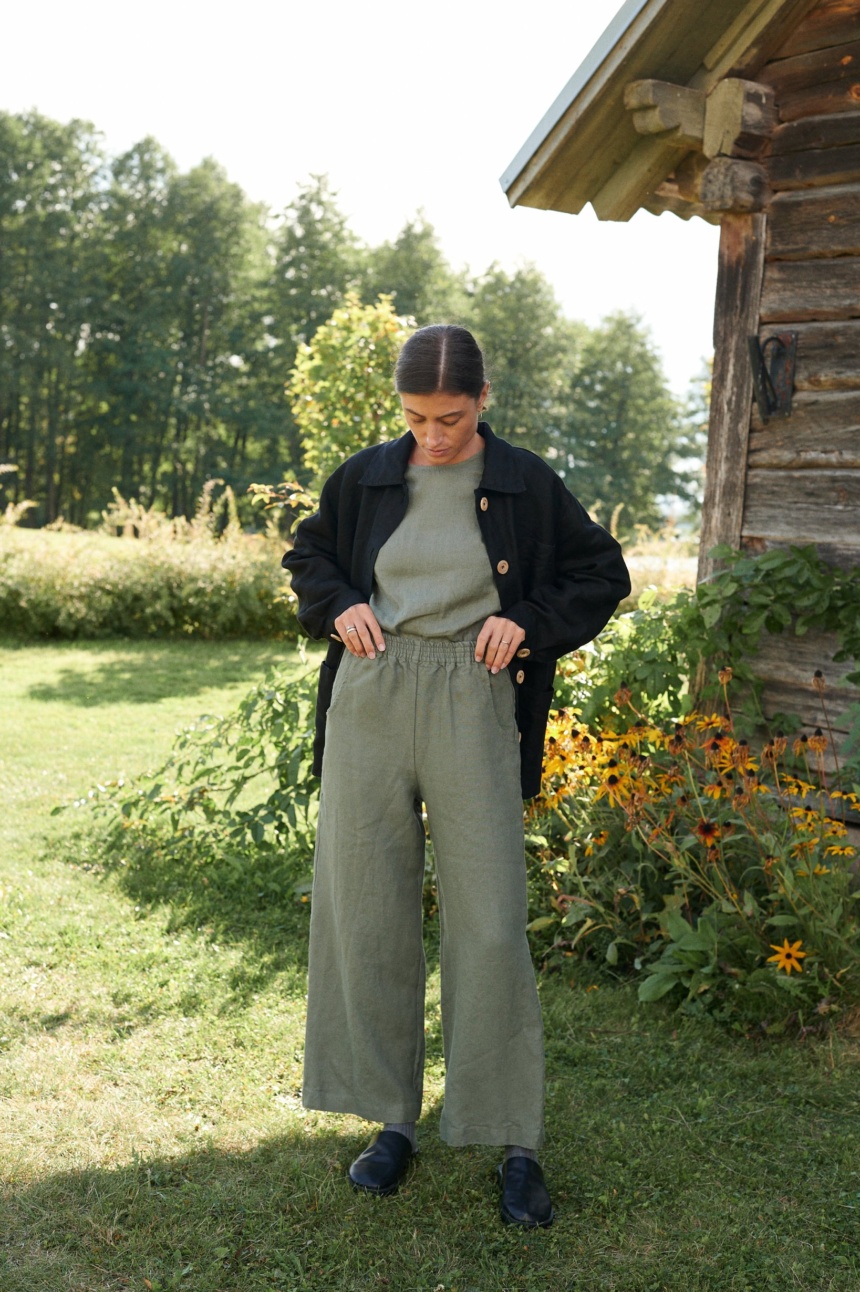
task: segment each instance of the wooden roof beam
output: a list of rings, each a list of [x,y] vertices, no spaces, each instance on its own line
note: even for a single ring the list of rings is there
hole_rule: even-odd
[[[660,135],[662,142],[674,145],[684,150],[702,147],[705,127],[705,111],[706,97],[703,91],[652,79],[632,81],[624,90],[624,106],[631,112],[634,127],[640,135]]]
[[[706,99],[702,150],[709,159],[721,156],[757,159],[778,122],[778,114],[773,90],[765,85],[737,78],[727,78],[716,85]]]
[[[777,122],[774,94],[769,87],[739,78],[726,78],[706,94],[703,90],[653,79],[636,80],[625,86],[624,103],[636,131],[645,138],[591,200],[600,219],[628,220],[640,205],[672,210],[678,215],[685,199],[702,215],[728,211],[749,212],[762,210],[770,193],[766,175],[753,159],[759,156]],[[665,176],[673,170],[685,169],[681,183],[670,193],[665,187]],[[656,196],[663,181],[665,191]]]
[[[749,159],[757,157],[778,122],[774,91],[768,86],[737,78],[727,78],[717,84],[709,94],[697,89],[652,79],[635,80],[627,85],[624,92],[624,102],[638,134],[659,135],[662,142],[686,150],[697,149],[709,157],[734,156]]]

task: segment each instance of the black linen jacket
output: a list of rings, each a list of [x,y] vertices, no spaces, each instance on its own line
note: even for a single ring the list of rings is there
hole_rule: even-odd
[[[618,542],[591,519],[556,474],[539,456],[497,438],[485,422],[478,427],[485,442],[484,469],[475,497],[476,513],[501,605],[500,613],[524,629],[526,636],[509,669],[515,689],[517,723],[520,734],[522,795],[525,799],[539,793],[545,735],[557,659],[596,637],[631,586]],[[335,632],[334,620],[353,604],[370,602],[376,556],[405,516],[408,500],[405,472],[415,441],[410,431],[399,439],[364,449],[343,463],[323,486],[318,511],[298,525],[294,546],[281,561],[290,574],[301,627],[313,639],[333,638],[320,671],[313,772],[321,773],[326,717],[335,675],[344,647]]]

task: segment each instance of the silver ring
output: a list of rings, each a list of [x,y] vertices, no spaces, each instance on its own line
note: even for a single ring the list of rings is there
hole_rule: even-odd
[[[504,639],[501,643],[502,646],[506,646],[510,644],[510,641],[504,641]]]
[[[347,626],[346,630],[347,634],[356,632],[357,630],[355,626]]]

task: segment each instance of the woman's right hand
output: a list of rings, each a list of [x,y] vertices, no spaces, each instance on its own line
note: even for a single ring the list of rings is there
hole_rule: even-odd
[[[334,620],[336,632],[350,653],[358,657],[374,659],[376,655],[376,650],[385,651],[385,644],[381,629],[368,603],[360,603],[351,607]]]

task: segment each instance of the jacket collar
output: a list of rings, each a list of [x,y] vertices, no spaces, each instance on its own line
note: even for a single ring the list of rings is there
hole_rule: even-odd
[[[504,493],[522,493],[526,487],[516,450],[505,441],[498,438],[487,423],[479,422],[478,430],[484,441],[484,468],[480,483],[481,488]],[[410,455],[415,443],[411,431],[407,431],[404,435],[396,440],[383,443],[372,457],[360,480],[361,485],[372,486],[403,485]]]

